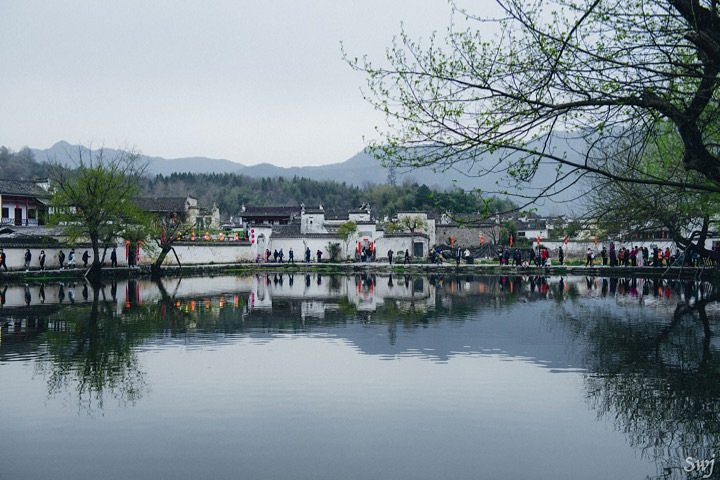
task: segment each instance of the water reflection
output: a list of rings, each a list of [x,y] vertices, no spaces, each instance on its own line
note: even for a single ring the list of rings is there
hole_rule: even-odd
[[[454,357],[497,354],[523,359],[555,372],[581,372],[588,406],[624,433],[630,444],[656,463],[660,478],[685,478],[685,458],[711,459],[720,449],[718,319],[718,294],[713,284],[637,278],[510,276],[501,277],[380,275],[365,273],[349,276],[274,273],[239,277],[168,279],[161,282],[137,281],[111,282],[95,290],[84,283],[32,284],[0,287],[0,319],[3,323],[0,363],[16,360],[33,361],[51,396],[73,395],[82,411],[97,412],[110,397],[125,405],[133,405],[148,393],[148,380],[138,354],[150,346],[180,340],[186,345],[231,342],[238,338],[270,338],[286,334],[333,335],[352,343],[359,353],[392,360],[408,355],[442,363]]]

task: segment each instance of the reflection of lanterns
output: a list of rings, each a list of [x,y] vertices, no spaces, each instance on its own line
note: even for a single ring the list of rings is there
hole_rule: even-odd
[[[210,240],[210,236],[209,231],[206,231],[203,237],[205,241],[209,241]]]
[[[509,246],[512,247],[513,243],[513,237],[511,234],[509,237]]]
[[[222,242],[223,240],[224,242],[225,236],[223,232],[222,232],[220,232],[218,236],[218,240]]]

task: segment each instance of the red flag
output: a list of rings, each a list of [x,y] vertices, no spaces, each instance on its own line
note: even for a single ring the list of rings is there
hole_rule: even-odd
[[[569,242],[569,238],[568,235],[566,235],[563,240],[564,245],[567,246],[568,242]]]
[[[539,244],[540,246],[541,240],[541,236],[538,234],[536,238],[538,246]]]

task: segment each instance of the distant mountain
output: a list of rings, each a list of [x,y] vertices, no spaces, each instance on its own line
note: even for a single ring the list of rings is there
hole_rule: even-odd
[[[196,173],[236,173],[256,178],[265,177],[303,177],[315,180],[331,180],[351,185],[380,184],[387,182],[388,171],[376,158],[365,152],[361,152],[344,161],[321,166],[293,167],[280,167],[266,163],[248,166],[228,160],[197,157],[167,159],[160,157],[144,157],[148,162],[148,173],[166,175],[183,172]],[[396,169],[396,179],[397,183],[414,182],[441,190],[458,187],[466,190],[477,189],[486,192],[506,192],[518,193],[518,188],[502,175],[477,177],[473,175],[472,162],[454,164],[453,168],[438,173],[429,167],[413,169]],[[32,149],[39,163],[56,160],[70,165],[79,159],[80,154],[86,156],[90,153],[87,148],[62,141],[45,150]],[[522,187],[521,194],[532,195],[553,181],[555,173],[554,168],[541,168],[530,183]],[[558,137],[552,140],[557,149],[568,155],[575,155],[582,150],[578,140]],[[546,200],[536,207],[543,213],[565,213],[569,211],[567,204]],[[568,202],[583,192],[583,184],[577,184],[563,191],[556,200]],[[118,154],[118,150],[103,149],[106,155]]]
[[[167,175],[177,172],[200,173],[239,173],[244,167],[243,165],[229,160],[221,159],[212,159],[204,157],[190,157],[171,159],[166,159],[161,157],[143,156],[144,160],[148,161],[148,173],[152,175],[160,174]],[[79,161],[80,157],[88,158],[91,150],[86,146],[74,145],[61,140],[48,149],[31,149],[37,162],[48,162],[57,161],[62,164],[71,166]],[[109,157],[119,154],[120,150],[109,148],[103,148],[103,154]]]

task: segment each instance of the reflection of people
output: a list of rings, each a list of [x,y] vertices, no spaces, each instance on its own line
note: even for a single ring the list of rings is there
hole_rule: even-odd
[[[65,285],[61,284],[58,291],[58,303],[62,304],[64,300],[65,296],[64,286]]]
[[[8,287],[6,285],[0,292],[0,306],[4,306],[6,301],[6,292]]]
[[[6,263],[6,255],[3,249],[1,247],[0,249],[0,268],[7,272],[8,270]]]
[[[39,297],[41,304],[44,304],[45,302],[45,295],[44,284],[41,284],[39,288]]]
[[[24,292],[24,297],[26,306],[30,306],[30,304],[32,299],[29,285],[25,285]]]
[[[113,301],[116,301],[117,299],[117,283],[114,279],[111,284],[111,297]]]

